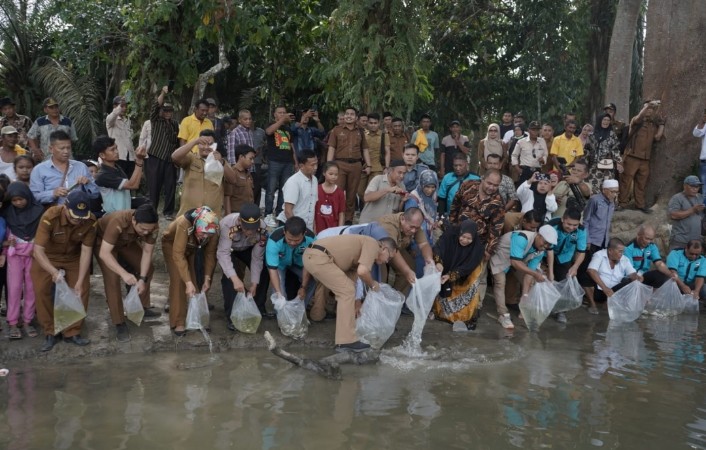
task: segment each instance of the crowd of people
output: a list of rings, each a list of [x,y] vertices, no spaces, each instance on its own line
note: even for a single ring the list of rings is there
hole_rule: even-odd
[[[122,285],[136,286],[147,318],[161,315],[150,303],[154,248],[160,238],[169,278],[168,323],[176,336],[184,336],[188,301],[198,293],[210,291],[217,266],[221,269],[223,304],[228,330],[237,331],[229,319],[237,293],[251,294],[263,317],[275,317],[266,304],[270,293],[306,303],[310,321],[336,317],[336,351],[361,351],[370,347],[357,338],[354,324],[368,289],[376,291],[386,282],[405,294],[430,265],[441,273],[441,288],[429,317],[475,329],[490,281],[499,324],[513,329],[512,312],[534,283],[577,277],[584,290],[588,313],[599,314],[598,305],[635,278],[655,288],[674,278],[683,293],[706,299],[706,265],[701,240],[704,199],[699,191],[706,179],[706,139],[701,154],[701,177],[687,176],[682,191],[669,200],[668,213],[673,225],[666,263],[655,243],[655,227],[643,225],[628,245],[610,233],[614,211],[632,206],[649,215],[645,194],[651,148],[665,130],[658,100],[649,101],[628,124],[617,119],[615,104],[607,104],[594,125],[579,127],[574,114],[565,114],[562,131],[555,135],[552,125],[526,120],[524,114],[505,112],[475,148],[457,120],[450,123],[443,139],[433,128],[432,116],[422,115],[417,129],[405,129],[404,120],[391,113],[361,113],[351,106],[339,113],[337,125],[327,131],[315,106],[295,113],[280,105],[265,129],[257,127],[249,110],[221,119],[214,99],[197,100],[192,114],[177,123],[166,85],[153,102],[150,117],[142,126],[135,146],[125,97],[117,96],[105,122],[107,134],[93,140],[93,158],[82,162],[71,158],[76,131],[53,97],[44,100],[45,115],[34,121],[17,113],[12,99],[0,99],[3,115],[0,125],[0,185],[3,201],[0,235],[3,239],[0,278],[5,285],[10,340],[44,335],[41,351],[50,351],[59,339],[81,346],[89,344],[78,322],[59,333],[54,330],[53,285],[65,279],[87,308],[93,257],[103,274],[107,304],[118,341],[131,339],[122,304]],[[706,134],[706,113],[692,133],[703,139]],[[160,230],[159,204],[168,225]],[[566,323],[566,315],[558,313],[555,320]],[[138,195],[143,179],[147,195]],[[264,187],[264,212],[260,207]]]

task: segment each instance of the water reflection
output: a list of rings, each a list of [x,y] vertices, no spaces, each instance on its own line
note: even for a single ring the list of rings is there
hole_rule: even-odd
[[[7,379],[0,379],[0,448],[17,449],[124,449],[239,448],[254,449],[301,448],[314,449],[365,448],[586,448],[596,446],[611,448],[667,448],[685,446],[706,449],[706,404],[703,338],[696,315],[667,318],[644,318],[633,323],[617,325],[598,321],[528,334],[518,329],[512,338],[472,334],[453,339],[447,348],[426,346],[427,357],[409,363],[387,353],[385,362],[374,366],[345,368],[343,381],[331,381],[292,366],[264,351],[239,351],[219,355],[223,364],[205,367],[198,363],[204,354],[190,353],[119,357],[37,369],[29,362],[12,369]]]

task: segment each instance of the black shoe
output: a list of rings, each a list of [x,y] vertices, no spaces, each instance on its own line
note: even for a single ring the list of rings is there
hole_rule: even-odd
[[[652,212],[652,210],[650,208],[647,207],[643,208],[642,208],[639,210],[645,214],[651,214]]]
[[[276,314],[272,312],[261,311],[261,314],[262,318],[269,319],[276,319]]]
[[[174,330],[173,329],[173,333],[178,337],[182,337],[186,335],[187,334],[187,330],[178,331]]]
[[[45,341],[40,350],[42,352],[47,352],[53,349],[54,345],[55,346],[57,342],[56,336],[48,335],[45,337]]]
[[[72,343],[78,346],[85,346],[89,344],[90,344],[90,340],[87,339],[80,336],[80,335],[81,334],[69,337],[64,337],[64,341]]]
[[[237,331],[234,325],[231,321],[228,321],[227,324],[227,329],[231,331],[235,332]]]
[[[345,227],[346,226],[350,226],[352,225],[352,221],[350,220],[348,220],[344,222]]]
[[[116,325],[116,339],[120,342],[129,342],[131,339],[129,332],[128,327],[126,323],[124,323]]]
[[[156,311],[152,308],[145,308],[144,311],[144,318],[153,318],[160,317],[161,315],[161,313],[157,311]]]
[[[326,311],[325,320],[335,320],[337,316],[336,313],[331,313],[333,312]]]
[[[0,316],[5,317],[7,316],[7,309],[4,305],[1,309],[0,307]]]
[[[407,306],[405,303],[402,308],[401,313],[403,315],[409,316],[413,316],[414,314]]]
[[[335,352],[362,352],[367,350],[371,348],[369,344],[362,343],[361,341],[357,341],[352,343],[346,344],[340,344],[335,346]]]
[[[164,305],[163,309],[165,313],[168,313],[170,309],[170,306],[168,302]]]

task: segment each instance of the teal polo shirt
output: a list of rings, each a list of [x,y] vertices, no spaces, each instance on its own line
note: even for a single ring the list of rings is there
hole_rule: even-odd
[[[534,270],[538,268],[545,253],[544,251],[540,251],[535,248],[533,243],[525,253],[528,243],[528,238],[524,233],[517,231],[511,235],[510,250],[510,259],[513,260],[525,261],[529,256],[529,260],[526,263],[529,269]],[[505,271],[507,273],[509,270],[509,266]]]
[[[678,276],[684,283],[689,284],[693,283],[697,277],[706,278],[706,259],[704,256],[700,256],[693,261],[689,260],[686,256],[683,249],[671,251],[667,258],[667,267],[671,270],[675,270]]]
[[[581,226],[572,232],[568,233],[563,230],[561,223],[561,218],[550,220],[549,224],[557,231],[557,243],[553,249],[556,261],[561,264],[565,264],[571,261],[574,257],[575,253],[585,253],[587,248],[587,238],[585,229]]]
[[[624,256],[628,257],[635,270],[642,273],[647,272],[650,268],[652,264],[662,260],[658,247],[652,242],[643,249],[639,247],[634,240],[625,247]]]
[[[269,269],[284,270],[292,266],[303,268],[303,262],[302,258],[305,249],[315,240],[315,235],[307,228],[303,241],[295,247],[290,246],[286,241],[284,233],[284,227],[280,227],[271,234],[267,241],[265,254],[266,264]]]

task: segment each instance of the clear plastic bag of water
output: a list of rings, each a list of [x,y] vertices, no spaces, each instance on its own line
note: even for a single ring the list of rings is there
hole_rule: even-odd
[[[619,322],[631,322],[637,319],[643,312],[646,304],[652,293],[652,288],[636,280],[614,293],[614,295],[608,298],[608,310],[610,319]]]
[[[258,328],[262,318],[261,314],[253,298],[250,294],[246,294],[239,292],[236,296],[230,318],[236,329],[244,333],[255,334]]]
[[[565,312],[580,308],[584,294],[584,290],[580,285],[576,277],[568,277],[564,280],[559,282],[554,281],[554,285],[559,292],[560,296],[552,311],[554,313]]]
[[[683,309],[682,314],[699,314],[699,300],[695,298],[690,294],[684,294],[682,297],[683,305]]]
[[[428,315],[435,299],[441,288],[441,272],[438,272],[433,265],[427,265],[424,270],[424,276],[415,281],[406,300],[407,307],[414,313],[415,319],[419,316],[425,319]]]
[[[205,329],[209,327],[210,316],[205,292],[201,292],[189,298],[185,329],[194,330]]]
[[[309,323],[306,314],[305,302],[301,299],[297,297],[289,301],[282,295],[278,293],[274,293],[271,297],[271,301],[277,313],[277,320],[281,333],[285,336],[291,337],[295,339],[301,339],[305,337],[307,333]]]
[[[125,314],[130,321],[139,327],[144,316],[144,309],[137,290],[137,285],[133,285],[127,295],[123,300],[123,306]]]
[[[648,301],[645,308],[648,313],[659,316],[672,316],[681,314],[684,308],[684,298],[675,280],[669,278],[660,288],[655,289],[651,297]]]
[[[224,174],[224,170],[223,166],[214,156],[216,149],[207,156],[204,168],[204,175],[205,179],[220,186],[222,182]]]
[[[55,284],[54,307],[53,311],[54,315],[54,333],[57,334],[63,331],[86,317],[86,311],[79,297],[73,289],[69,287],[64,278],[64,271],[61,271],[61,277]]]
[[[380,282],[380,288],[378,292],[369,289],[362,306],[360,316],[356,322],[356,335],[363,342],[370,344],[373,348],[377,349],[381,348],[394,332],[395,326],[400,316],[402,307],[405,301],[403,294],[386,284]]]
[[[545,281],[535,283],[529,292],[528,296],[523,296],[520,302],[519,307],[526,325],[530,331],[537,331],[541,325],[551,313],[561,295],[552,282]]]

